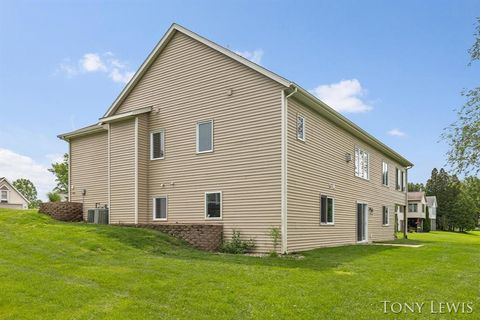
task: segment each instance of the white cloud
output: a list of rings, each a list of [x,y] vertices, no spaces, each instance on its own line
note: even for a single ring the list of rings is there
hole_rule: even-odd
[[[263,49],[257,49],[253,51],[233,51],[236,53],[253,62],[257,64],[261,64],[261,63],[264,53]]]
[[[31,180],[36,187],[39,199],[46,200],[46,193],[51,191],[56,185],[54,175],[48,171],[48,167],[39,163],[38,163],[31,158],[14,152],[8,149],[0,148],[0,177],[3,176],[7,178],[10,182],[19,178],[25,178]]]
[[[76,64],[72,64],[68,58],[65,62],[61,63],[57,69],[57,71],[71,77],[81,74],[92,73],[97,73],[97,72],[106,74],[109,78],[115,82],[126,83],[134,76],[134,72],[128,70],[128,65],[117,58],[112,52],[106,52],[102,54],[96,53],[86,53],[78,60]]]
[[[86,53],[88,54],[84,54],[83,58],[80,60],[80,64],[84,71],[88,72],[107,71],[107,68],[98,54],[94,53]]]
[[[391,135],[392,136],[398,137],[402,137],[406,136],[406,133],[396,128],[393,129],[388,131],[387,134]]]
[[[358,113],[370,111],[374,108],[362,99],[366,95],[366,91],[357,79],[353,79],[349,80],[343,80],[339,82],[325,85],[320,85],[309,91],[337,111],[342,112]]]

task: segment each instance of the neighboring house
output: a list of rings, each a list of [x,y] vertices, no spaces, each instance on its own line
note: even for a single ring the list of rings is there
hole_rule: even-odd
[[[429,217],[431,221],[430,222],[430,229],[431,231],[435,231],[436,229],[436,219],[437,201],[436,196],[426,196],[427,205]]]
[[[408,192],[408,207],[407,218],[408,230],[423,231],[423,224],[426,217],[427,206],[427,202],[425,192],[419,191],[421,192]]]
[[[29,201],[4,177],[0,177],[0,208],[23,209],[28,209]]]
[[[259,252],[273,250],[270,228],[279,228],[281,232],[281,252],[308,250],[312,248],[394,239],[394,208],[406,206],[406,170],[413,164],[299,86],[228,50],[174,23],[134,76],[98,123],[82,129],[58,136],[69,142],[70,172],[69,200],[84,203],[84,210],[106,204],[110,209],[110,224],[123,224],[223,224],[225,238],[230,238],[234,229],[240,231],[243,238],[254,238]]]

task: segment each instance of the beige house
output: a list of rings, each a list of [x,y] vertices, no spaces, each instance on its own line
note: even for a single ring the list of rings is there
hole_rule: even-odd
[[[98,205],[107,205],[110,210],[110,223],[193,224],[223,224],[225,239],[230,238],[234,229],[240,231],[243,238],[254,238],[259,252],[272,250],[271,227],[281,230],[281,252],[288,252],[305,250],[318,247],[360,243],[394,238],[395,208],[406,206],[406,176],[410,162],[299,86],[174,23],[99,122],[91,126],[58,136],[69,142],[71,167],[69,200],[83,202],[85,211]]]
[[[28,209],[29,201],[4,177],[0,177],[0,208],[21,209]]]
[[[420,191],[421,192],[408,192],[408,206],[407,221],[409,230],[413,230],[422,231],[423,229],[423,223],[426,217],[427,211],[427,200],[424,192]]]

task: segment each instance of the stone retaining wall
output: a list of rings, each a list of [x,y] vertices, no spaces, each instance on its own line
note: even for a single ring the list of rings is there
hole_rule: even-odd
[[[72,221],[70,222],[79,221],[83,221],[83,204],[75,202],[49,202],[45,203],[41,203],[39,206],[39,212],[42,213],[47,214],[57,220],[64,221]]]
[[[221,247],[223,239],[223,225],[219,224],[139,224],[130,226],[153,229],[163,232],[187,242],[196,248],[208,251],[219,251]]]

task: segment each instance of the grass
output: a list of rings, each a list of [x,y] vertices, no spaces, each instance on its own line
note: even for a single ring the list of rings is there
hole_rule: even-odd
[[[0,209],[0,319],[264,319],[434,319],[455,318],[478,319],[480,314],[480,232],[465,234],[438,232],[410,235],[410,239],[426,244],[420,248],[361,245],[321,249],[305,252],[304,259],[263,258],[207,253],[192,249],[182,242],[152,230],[58,222],[33,211],[17,211]],[[442,302],[474,302],[473,314],[442,315],[418,314],[384,314],[382,300],[409,302],[437,301]]]

